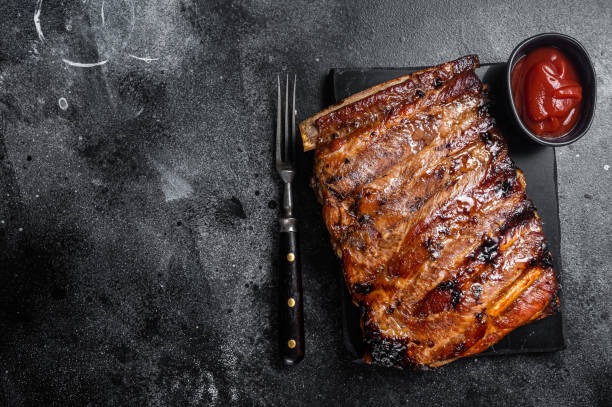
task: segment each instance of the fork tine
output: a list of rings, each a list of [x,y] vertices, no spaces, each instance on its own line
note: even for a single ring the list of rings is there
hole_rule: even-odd
[[[280,77],[281,76],[277,75],[277,115],[276,138],[276,160],[277,164],[282,162],[282,156],[281,147],[282,149],[281,140],[281,94],[280,81]]]
[[[295,129],[296,107],[295,105],[296,101],[296,86],[297,76],[298,75],[294,74],[293,91],[292,103],[291,122],[291,148],[292,160],[295,160],[297,153],[297,145],[298,143],[296,137]]]
[[[290,146],[291,142],[289,138],[290,137],[289,128],[289,122],[288,118],[289,108],[289,75],[287,74],[285,90],[285,124],[284,128],[285,132],[284,140],[285,146],[285,152],[284,157],[285,163],[289,163],[291,159],[290,154]]]

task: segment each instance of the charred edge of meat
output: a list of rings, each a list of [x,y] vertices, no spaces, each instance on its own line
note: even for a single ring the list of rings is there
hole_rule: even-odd
[[[485,178],[481,183],[482,187],[490,185],[489,183],[495,182],[501,178],[517,178],[516,170],[516,166],[512,159],[506,153],[502,155],[496,154],[493,147],[489,150],[492,151],[494,161],[491,163],[490,168]],[[492,144],[496,144],[495,140]]]
[[[362,321],[366,321],[368,316],[368,309],[367,305],[363,303],[364,302],[358,300],[357,303],[360,312],[360,316]]]
[[[358,219],[358,223],[363,224],[368,223],[372,220],[371,219],[370,215],[366,214],[362,214]]]
[[[486,264],[492,263],[499,254],[498,250],[499,248],[499,239],[486,236],[483,241],[476,250],[475,258],[480,261]]]
[[[478,115],[481,116],[485,115],[489,115],[493,109],[493,107],[492,103],[488,102],[487,102],[478,107]]]
[[[350,117],[356,113],[366,110],[386,100],[389,95],[409,91],[422,82],[422,80],[433,75],[445,75],[444,68],[450,66],[453,68],[453,73],[457,75],[479,65],[478,57],[475,55],[467,55],[456,60],[441,64],[423,71],[415,73],[405,80],[390,87],[386,88],[331,112],[315,120],[315,125],[320,129],[322,129],[336,123],[345,121],[345,117]]]
[[[372,283],[368,282],[364,282],[366,283],[355,283],[353,286],[353,292],[357,294],[365,296],[372,292],[375,288]]]
[[[532,219],[535,215],[535,207],[532,201],[523,194],[523,198],[521,204],[510,213],[506,218],[505,222],[494,232],[495,237],[485,236],[482,242],[466,257],[466,263],[477,260],[487,264],[492,264],[499,255],[499,238],[509,230],[526,223]],[[473,270],[470,266],[465,269],[468,274],[472,274]],[[538,262],[540,258],[532,260]]]
[[[509,230],[515,227],[525,223],[531,220],[535,215],[535,207],[532,201],[524,197],[519,207],[513,210],[499,229],[499,234],[505,234]]]
[[[312,188],[315,195],[319,203],[324,204],[324,200],[323,193],[324,190],[322,185],[317,181],[317,179],[314,175],[310,178],[309,182],[309,186]]]
[[[474,68],[479,66],[479,59],[477,55],[468,55],[454,61],[455,63],[453,66],[454,72],[457,74],[470,68]]]
[[[551,253],[546,243],[542,243],[541,248],[540,246],[539,260],[539,264],[544,268],[549,268],[553,266],[553,258]]]
[[[468,94],[478,94],[482,87],[482,83],[476,74],[472,71],[467,71],[452,79],[449,83],[448,81],[446,88],[442,89],[435,97],[432,101],[437,104],[446,103]]]
[[[438,290],[446,291],[450,291],[450,304],[453,309],[458,305],[462,298],[463,294],[462,290],[458,288],[459,281],[453,279],[451,280],[445,281],[439,284],[437,287]]]
[[[343,178],[341,175],[335,175],[330,177],[326,180],[326,184],[329,185],[333,184],[337,182]]]
[[[485,144],[489,144],[492,142],[492,138],[491,133],[487,131],[487,132],[482,133],[480,134],[480,138]]]
[[[506,180],[500,181],[497,182],[494,188],[495,193],[498,198],[502,198],[508,197],[511,193],[516,182],[514,178],[507,178]]]
[[[397,299],[386,309],[386,313],[388,314],[392,314],[394,313],[396,309],[400,307],[402,303],[402,301],[398,299]]]
[[[560,311],[560,304],[559,299],[558,292],[555,292],[551,299],[550,303],[549,303],[544,312],[545,313],[549,315],[551,315]]]
[[[334,199],[339,202],[342,202],[345,198],[344,194],[341,193],[334,188],[329,185],[325,185],[324,187],[331,196]]]
[[[406,353],[410,339],[406,338],[399,339],[395,338],[389,338],[382,335],[378,328],[372,324],[368,324],[364,332],[364,342],[365,352],[371,356],[371,363],[387,367],[393,367],[400,368],[408,366],[416,367],[417,365]]]
[[[437,288],[444,291],[450,290],[456,288],[458,281],[453,279],[451,280],[445,281],[439,284]]]

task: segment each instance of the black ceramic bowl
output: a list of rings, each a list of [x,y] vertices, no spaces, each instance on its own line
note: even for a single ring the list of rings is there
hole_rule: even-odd
[[[567,35],[556,33],[543,33],[529,38],[520,43],[511,54],[506,67],[506,88],[507,100],[512,117],[516,120],[518,126],[526,136],[540,144],[550,146],[563,146],[576,141],[586,134],[593,120],[596,102],[596,80],[595,71],[587,51],[577,40]],[[547,138],[539,136],[530,131],[523,123],[518,113],[512,96],[511,73],[514,66],[521,58],[533,50],[545,46],[550,46],[558,48],[572,61],[579,74],[582,87],[582,111],[577,123],[567,134],[556,138]]]

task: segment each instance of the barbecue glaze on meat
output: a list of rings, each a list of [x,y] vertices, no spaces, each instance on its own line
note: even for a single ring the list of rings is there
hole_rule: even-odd
[[[482,352],[517,327],[549,315],[558,307],[556,279],[538,215],[525,192],[525,178],[509,157],[508,149],[489,112],[487,98],[481,82],[474,72],[478,62],[477,56],[465,57],[387,82],[359,93],[301,123],[300,128],[305,150],[316,149],[313,183],[334,248],[342,260],[344,276],[354,302],[361,310],[366,361],[391,366],[441,366],[458,358]]]

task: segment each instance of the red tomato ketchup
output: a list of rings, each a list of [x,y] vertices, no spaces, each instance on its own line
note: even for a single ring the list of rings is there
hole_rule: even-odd
[[[572,129],[578,119],[581,109],[582,89],[577,72],[571,61],[557,48],[549,47],[542,47],[534,50],[518,61],[511,72],[511,84],[513,97],[516,108],[524,124],[530,131],[539,136],[553,138],[562,136]]]

